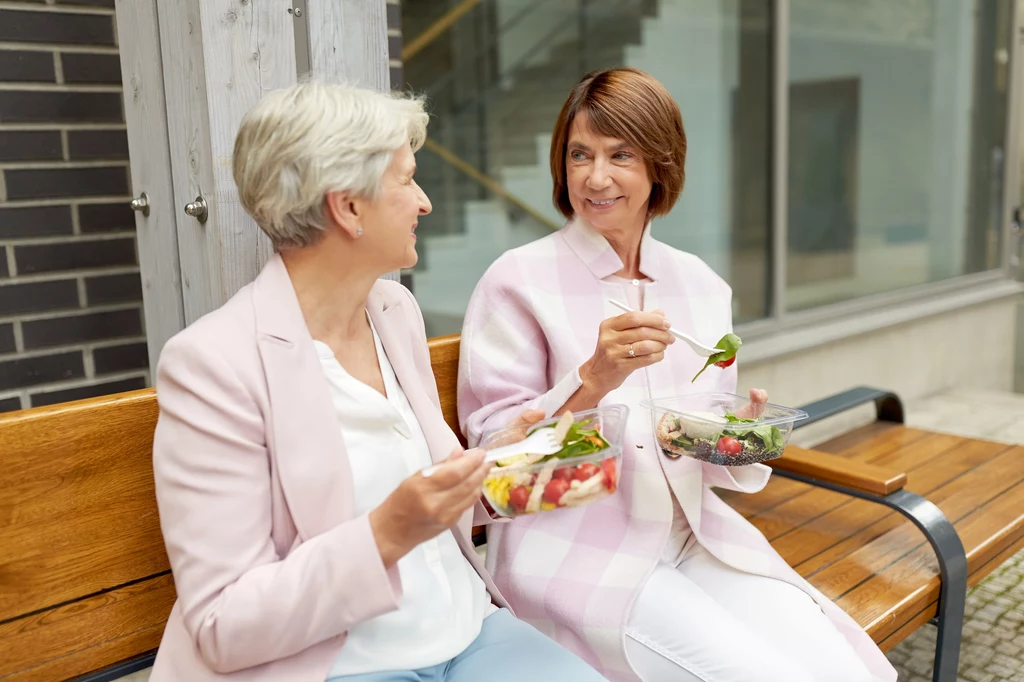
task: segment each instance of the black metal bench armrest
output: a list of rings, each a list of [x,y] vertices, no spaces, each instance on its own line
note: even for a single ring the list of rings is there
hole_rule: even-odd
[[[895,393],[886,390],[860,386],[808,404],[800,408],[809,415],[807,419],[797,422],[795,428],[803,427],[870,402],[874,402],[876,407],[876,418],[880,421],[886,421],[898,423],[904,423],[904,412],[901,400]]]

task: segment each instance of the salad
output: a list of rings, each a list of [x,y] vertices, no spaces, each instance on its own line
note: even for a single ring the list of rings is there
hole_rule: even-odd
[[[785,448],[789,434],[774,425],[759,423],[759,420],[738,417],[728,410],[724,417],[710,412],[693,412],[685,414],[666,412],[659,419],[656,430],[657,443],[667,455],[677,457],[685,454],[699,460],[721,465],[738,466],[761,462],[779,457]]]
[[[567,412],[555,423],[546,424],[533,429],[529,433],[544,428],[554,428],[556,439],[563,445],[560,450],[551,455],[521,454],[498,460],[483,484],[484,495],[491,507],[502,516],[514,516],[552,510],[563,507],[577,507],[592,503],[613,493],[617,490],[619,448],[611,446],[602,418],[603,409],[578,418]],[[481,444],[483,448],[497,439],[492,438]]]

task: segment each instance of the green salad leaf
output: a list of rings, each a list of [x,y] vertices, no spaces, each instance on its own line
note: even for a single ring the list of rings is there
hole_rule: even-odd
[[[775,426],[759,424],[757,420],[739,417],[731,412],[726,412],[725,417],[727,422],[731,424],[730,430],[739,438],[745,438],[754,437],[761,441],[766,452],[771,454],[781,453],[785,445],[785,438],[782,432]],[[750,424],[750,428],[743,428],[744,424]]]
[[[692,384],[707,368],[713,364],[730,360],[735,357],[742,344],[741,338],[731,332],[724,336],[715,344],[715,348],[722,349],[723,352],[710,356],[707,360],[704,366],[691,381]]]
[[[603,437],[598,429],[587,428],[591,426],[590,418],[573,423],[569,429],[563,441],[563,448],[552,455],[545,457],[542,461],[547,461],[552,458],[567,459],[594,453],[609,447],[608,443]],[[553,424],[540,428],[554,428]]]

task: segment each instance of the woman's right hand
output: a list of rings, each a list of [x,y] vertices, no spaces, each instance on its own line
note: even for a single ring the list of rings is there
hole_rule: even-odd
[[[388,569],[416,546],[454,526],[465,511],[480,499],[483,482],[492,465],[484,461],[485,451],[477,449],[467,451],[457,448],[448,459],[436,466],[434,471],[428,476],[417,473],[404,480],[380,505],[369,513],[369,520],[384,564]]]
[[[604,320],[600,325],[598,341],[594,354],[580,366],[580,377],[588,394],[597,401],[621,385],[634,370],[655,364],[663,359],[665,349],[676,340],[667,330],[672,326],[661,311],[646,312],[634,311]],[[634,355],[628,354],[631,347]]]

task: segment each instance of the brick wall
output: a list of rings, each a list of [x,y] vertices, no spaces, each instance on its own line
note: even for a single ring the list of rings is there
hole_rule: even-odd
[[[144,335],[134,217],[128,206],[131,195],[113,0],[5,0],[0,3],[0,412],[143,387],[148,384],[148,362]]]

